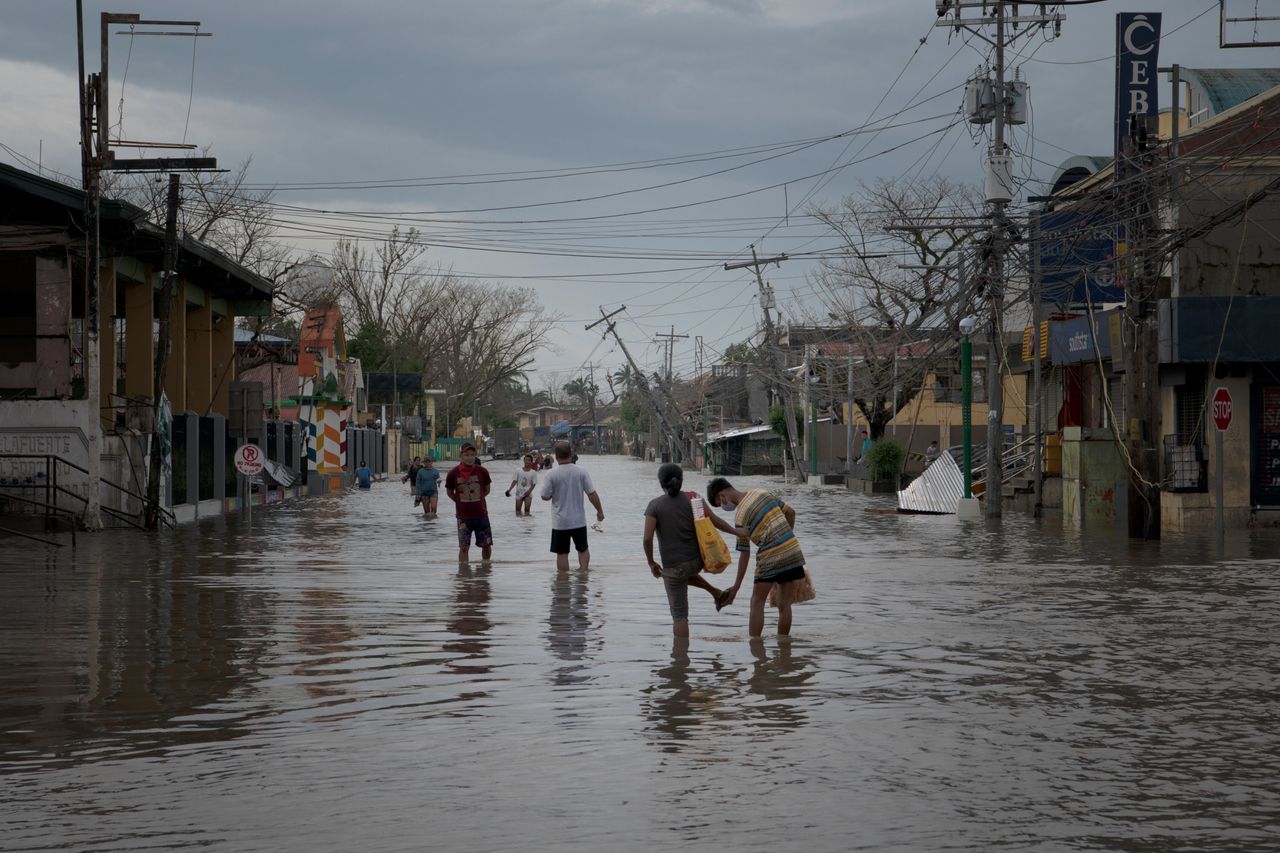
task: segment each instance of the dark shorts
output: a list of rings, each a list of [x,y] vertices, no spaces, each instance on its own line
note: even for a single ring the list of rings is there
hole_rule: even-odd
[[[550,552],[557,554],[569,554],[571,540],[578,553],[588,550],[587,537],[587,527],[583,526],[575,529],[565,530],[552,529]]]
[[[784,583],[803,579],[805,575],[805,571],[803,566],[785,570],[766,578],[756,578],[754,583],[761,584]]]
[[[473,532],[475,537],[475,544],[482,549],[491,547],[493,540],[489,519],[485,517],[476,519],[458,519],[458,539],[460,548],[466,548],[470,546]]]
[[[425,498],[436,498],[438,495],[438,489],[418,489],[417,496]]]
[[[700,558],[689,562],[670,566],[663,566],[661,572],[662,577],[668,598],[669,606],[673,621],[687,621],[689,612],[688,595],[688,587],[690,578],[702,571],[704,561]]]

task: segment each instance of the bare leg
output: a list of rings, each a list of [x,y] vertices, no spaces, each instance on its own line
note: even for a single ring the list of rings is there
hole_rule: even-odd
[[[790,632],[792,621],[791,591],[794,585],[800,581],[792,581],[777,584],[777,602],[779,614],[778,632],[779,636],[787,636]]]
[[[491,559],[492,548],[491,547],[484,547],[482,550],[482,559],[486,561]]]
[[[556,554],[556,566],[559,571],[569,571],[569,564],[568,553]]]
[[[521,513],[522,499],[516,499],[515,504],[515,515],[520,517]]]
[[[459,563],[469,563],[469,547],[459,548],[459,552],[458,559]]]
[[[673,621],[673,636],[679,638],[687,640],[689,637],[689,624],[687,618],[686,620]]]
[[[524,505],[523,512],[524,510],[524,515],[528,516],[531,515],[532,496],[530,494],[525,497],[523,501]]]
[[[578,552],[578,561],[579,569],[584,570],[588,569],[590,560],[590,549]]]
[[[769,592],[773,585],[766,583],[753,583],[749,622],[749,636],[758,638],[762,635],[764,619],[764,610]]]
[[[430,516],[430,500],[426,496],[422,496],[420,502],[423,510],[424,516]]]
[[[709,582],[699,573],[691,576],[688,580],[688,586],[695,587],[708,591],[714,598],[718,599],[723,591],[713,585]]]

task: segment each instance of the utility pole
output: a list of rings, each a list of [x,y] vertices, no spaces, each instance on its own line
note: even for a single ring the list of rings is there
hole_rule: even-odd
[[[1158,373],[1158,325],[1154,308],[1158,299],[1158,268],[1152,245],[1155,235],[1151,146],[1155,142],[1154,120],[1133,115],[1126,144],[1130,156],[1123,158],[1123,184],[1131,213],[1126,235],[1130,249],[1125,286],[1126,298],[1125,312],[1126,326],[1133,336],[1131,344],[1124,347],[1125,375],[1124,416],[1127,422],[1123,437],[1130,468],[1130,487],[1128,491],[1128,531],[1131,538],[1160,539],[1159,461],[1155,443],[1160,421]],[[1136,175],[1130,172],[1130,165],[1140,170]]]
[[[602,318],[583,327],[588,331],[598,325],[605,324],[606,334],[612,334],[636,376],[641,388],[666,435],[681,443],[684,442],[685,431],[677,410],[675,418],[671,418],[660,398],[650,387],[643,372],[633,358],[621,337],[616,330],[616,324],[611,318],[625,310],[625,305],[608,314],[601,308]],[[666,398],[667,404],[671,402],[668,394]]]
[[[703,431],[704,438],[703,443],[702,468],[706,469],[709,465],[710,456],[709,425],[707,402],[709,382],[704,379],[704,349],[703,336],[696,336],[695,341],[696,372],[701,388],[701,408]]]
[[[158,529],[160,514],[160,484],[165,455],[161,409],[162,391],[171,341],[171,317],[174,298],[177,260],[177,218],[180,205],[180,175],[170,173],[166,211],[166,224],[161,287],[158,308],[158,335],[155,359],[153,394],[154,399],[153,416],[154,432],[151,445],[147,500],[146,527],[152,530]]]
[[[846,403],[846,414],[845,418],[846,432],[846,447],[845,470],[846,474],[852,474],[854,440],[853,413],[855,404],[854,395],[853,349],[850,343],[847,354]]]
[[[665,360],[665,374],[660,374],[659,385],[664,397],[672,406],[675,411],[675,420],[683,427],[687,426],[675,400],[672,388],[674,375],[673,362],[674,344],[677,339],[688,339],[689,335],[676,335],[674,324],[670,333],[660,333],[654,337],[661,342],[665,342],[666,351]],[[681,456],[687,452],[691,460],[696,455],[694,438],[692,429],[687,430],[688,436],[686,441],[686,431],[682,430],[681,434],[674,438]]]
[[[685,334],[679,335],[675,333],[674,324],[670,333],[660,333],[654,336],[656,341],[663,342],[666,349],[665,358],[665,376],[668,383],[672,381],[673,377],[673,358],[674,344],[677,339],[688,339],[689,335]]]
[[[1006,124],[1021,121],[1026,95],[1025,83],[1017,79],[1011,84],[1006,80],[1005,49],[1023,36],[1051,25],[1058,34],[1064,15],[1047,10],[1056,4],[1036,4],[1039,14],[1019,15],[1019,7],[1031,4],[1014,0],[938,0],[938,26],[968,30],[994,47],[993,77],[979,77],[970,81],[966,91],[966,104],[972,123],[993,123],[993,136],[986,159],[986,199],[988,207],[988,251],[984,273],[989,309],[987,460],[985,490],[985,514],[992,519],[1002,515],[1003,389],[1004,340],[1003,331],[1004,261],[1010,229],[1006,206],[1014,199],[1012,159],[1005,138]],[[994,27],[994,38],[986,34],[986,27]],[[976,13],[976,17],[966,17],[966,10]]]
[[[100,316],[99,294],[102,254],[100,237],[101,175],[106,170],[144,172],[217,169],[215,158],[116,158],[114,147],[196,149],[196,144],[111,140],[109,136],[109,36],[112,25],[128,25],[147,34],[166,35],[212,36],[198,31],[199,21],[145,20],[138,14],[100,13],[100,71],[87,75],[85,65],[83,0],[76,0],[79,105],[84,201],[86,287],[85,298],[85,368],[84,382],[88,420],[86,425],[87,461],[86,502],[81,524],[88,530],[101,530],[101,481],[102,399],[99,334]],[[152,26],[174,26],[194,28],[191,33],[157,32],[144,29]],[[154,425],[153,441],[158,441],[159,427]],[[157,399],[161,389],[158,385],[152,392]]]
[[[594,381],[594,364],[589,362],[587,366],[589,370],[589,383],[588,392],[590,395],[589,401],[590,415],[593,432],[593,444],[595,456],[600,454],[600,438],[598,426],[596,420],[596,411],[595,407],[596,387]]]
[[[760,267],[772,263],[779,264],[789,258],[785,254],[761,259],[757,257],[754,245],[751,245],[752,260],[748,262],[724,263],[725,271],[751,267],[756,275],[765,331],[765,350],[770,361],[771,383],[775,396],[780,398],[784,409],[785,433],[793,464],[797,476],[802,475],[801,456],[797,442],[794,406],[788,389],[781,384],[785,370],[776,341],[776,334],[770,311],[774,306],[774,295],[771,287],[764,282]]]
[[[1032,303],[1033,389],[1034,410],[1033,415],[1035,438],[1033,445],[1033,517],[1041,518],[1043,506],[1043,391],[1041,337],[1040,242],[1040,212],[1031,211],[1029,225],[1030,292]]]

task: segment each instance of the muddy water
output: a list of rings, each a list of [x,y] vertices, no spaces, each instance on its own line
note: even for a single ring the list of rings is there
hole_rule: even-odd
[[[640,560],[641,509],[656,490],[654,466],[615,458],[585,459],[606,502],[606,533],[593,536],[591,570],[556,574],[548,548],[549,509],[517,520],[501,497],[491,502],[496,539],[494,564],[457,567],[453,524],[422,520],[398,481],[346,496],[297,502],[257,513],[251,527],[234,520],[205,522],[154,542],[128,533],[83,538],[75,555],[8,543],[0,557],[0,850],[620,850],[1275,849],[1280,833],[1279,563],[1275,536],[1242,536],[1219,558],[1208,543],[1172,539],[1152,546],[1069,534],[1013,516],[996,529],[945,518],[869,515],[873,500],[834,489],[785,488],[821,597],[797,609],[794,639],[779,642],[769,613],[764,642],[747,642],[745,597],[720,615],[694,590],[689,647],[673,646],[664,593]],[[495,494],[510,481],[511,464],[494,463]]]

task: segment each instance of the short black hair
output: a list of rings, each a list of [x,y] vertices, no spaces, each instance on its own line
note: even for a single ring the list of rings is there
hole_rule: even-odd
[[[719,495],[726,490],[733,489],[733,487],[729,481],[721,476],[713,479],[708,483],[707,490],[707,500],[713,506],[717,506],[717,500]]]
[[[560,440],[554,446],[555,458],[560,461],[564,461],[571,460],[574,454],[572,445],[569,441]]]

